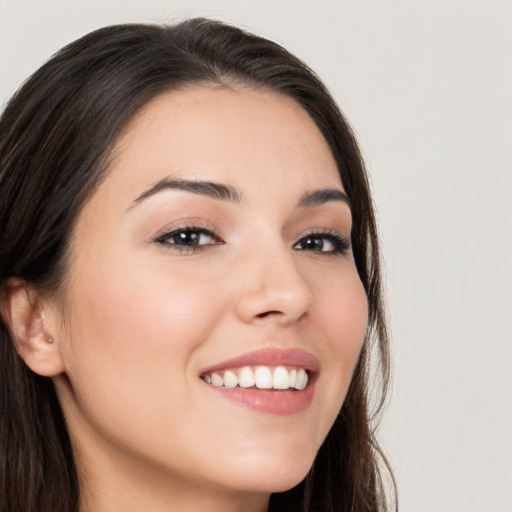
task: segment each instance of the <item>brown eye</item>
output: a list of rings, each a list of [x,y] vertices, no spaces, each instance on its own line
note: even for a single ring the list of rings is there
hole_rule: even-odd
[[[335,248],[331,241],[324,238],[309,236],[302,239],[296,244],[296,248],[303,250],[306,250],[322,252],[332,252]]]
[[[213,233],[211,231],[200,228],[179,228],[160,236],[155,240],[158,243],[170,246],[177,246],[177,248],[188,248],[186,247],[194,248],[204,246],[213,245],[221,243],[220,239]]]
[[[304,250],[316,252],[339,254],[344,253],[350,248],[350,242],[345,238],[335,233],[313,233],[300,239],[293,247],[295,250]]]
[[[182,231],[171,236],[167,238],[167,242],[179,245],[196,246],[209,244],[213,241],[213,237],[209,234],[197,231]]]

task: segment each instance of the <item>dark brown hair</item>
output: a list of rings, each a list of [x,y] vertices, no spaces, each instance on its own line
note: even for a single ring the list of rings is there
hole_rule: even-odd
[[[325,87],[306,65],[277,44],[222,23],[199,18],[168,26],[133,24],[106,27],[89,34],[59,51],[22,86],[5,108],[0,121],[0,291],[5,291],[8,279],[15,277],[43,289],[58,289],[65,272],[67,250],[78,213],[105,173],[109,153],[121,129],[143,105],[160,93],[193,85],[220,85],[266,89],[288,96],[300,104],[321,130],[338,165],[341,180],[352,205],[353,220],[352,243],[357,268],[368,297],[370,315],[367,337],[346,400],[306,479],[291,490],[271,496],[271,511],[372,512],[390,510],[381,473],[388,468],[373,434],[389,382],[389,350],[382,300],[378,242],[374,213],[365,170],[353,133]],[[3,377],[0,392],[0,512],[77,512],[80,490],[67,429],[51,380],[32,373],[19,357],[6,324],[0,320],[0,371]],[[370,358],[377,371],[370,374]]]

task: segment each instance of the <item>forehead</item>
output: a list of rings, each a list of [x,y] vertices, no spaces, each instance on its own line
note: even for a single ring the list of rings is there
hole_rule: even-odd
[[[325,139],[307,113],[293,100],[277,93],[259,90],[195,87],[163,94],[153,99],[139,111],[123,130],[113,149],[106,180],[102,185],[133,196],[139,195],[141,190],[168,176],[180,178],[226,182],[242,190],[254,187],[273,187],[277,190],[292,189],[294,184],[301,189],[327,186],[340,188],[341,184],[336,165]]]

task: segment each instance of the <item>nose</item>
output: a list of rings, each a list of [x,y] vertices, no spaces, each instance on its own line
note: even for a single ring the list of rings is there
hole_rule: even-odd
[[[240,286],[236,306],[236,313],[243,322],[250,323],[263,321],[276,323],[283,326],[294,323],[308,313],[313,301],[312,291],[302,276],[292,249],[283,243],[278,249],[274,243],[271,251],[256,251],[250,255],[246,255],[238,269],[236,278]]]

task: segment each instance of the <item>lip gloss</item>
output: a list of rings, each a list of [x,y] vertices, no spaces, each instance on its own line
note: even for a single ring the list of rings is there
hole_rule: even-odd
[[[224,397],[261,413],[279,415],[292,415],[304,411],[312,401],[314,394],[316,379],[320,371],[320,364],[317,358],[308,352],[294,348],[290,349],[268,348],[247,353],[206,368],[200,375],[216,373],[222,373],[227,370],[232,370],[236,368],[264,366],[271,367],[284,366],[302,368],[307,371],[309,379],[305,389],[299,390],[290,388],[282,390],[272,389],[260,389],[256,387],[245,388],[237,386],[233,387],[216,386],[204,382],[210,389]]]
[[[268,414],[281,415],[290,415],[299,413],[305,410],[309,405],[313,399],[316,379],[311,379],[305,389],[300,391],[294,390],[281,390],[249,388],[242,388],[238,387],[232,388],[218,387],[204,383],[208,388],[224,397],[247,407],[255,411]]]

